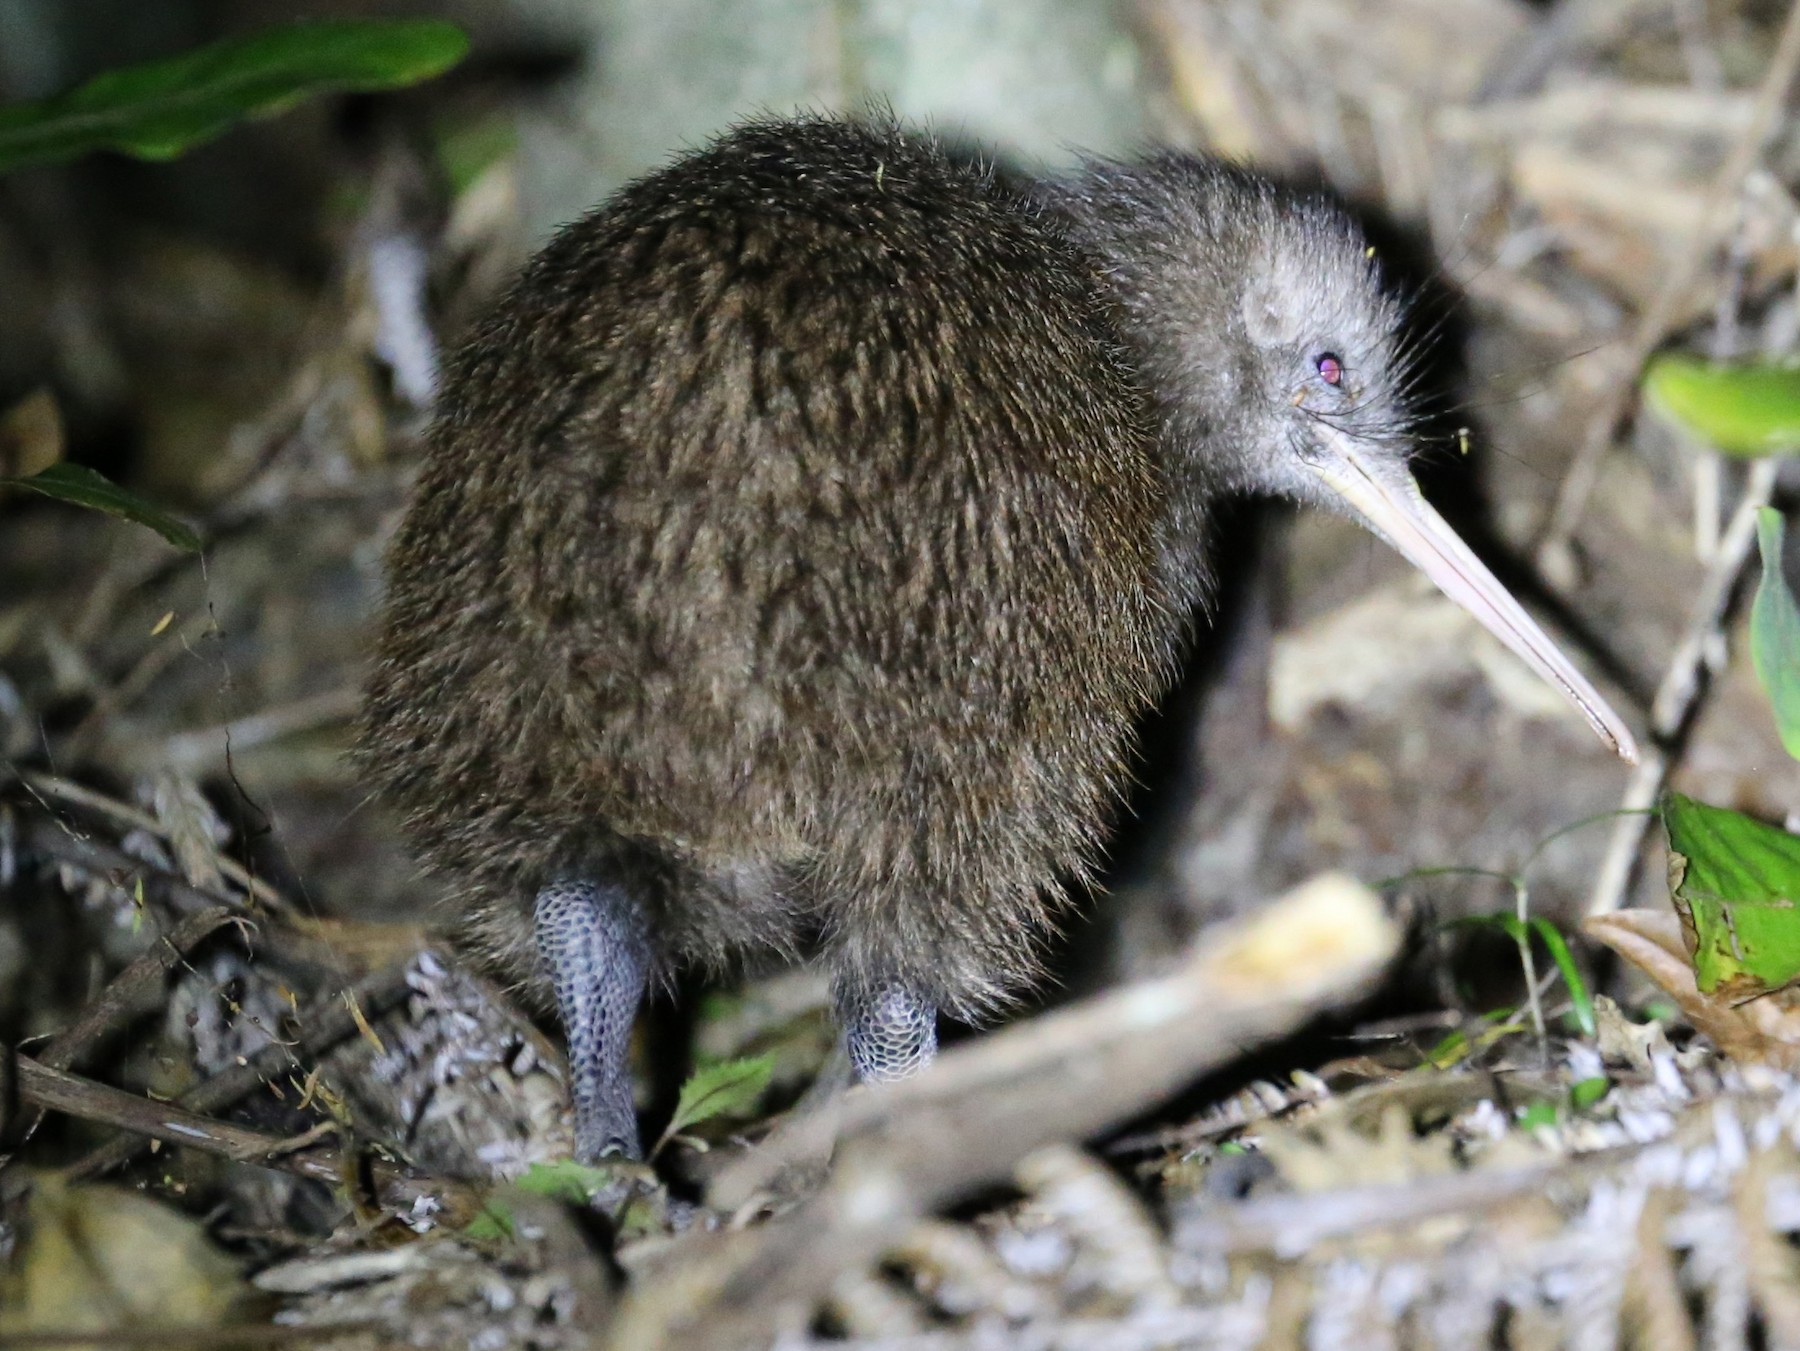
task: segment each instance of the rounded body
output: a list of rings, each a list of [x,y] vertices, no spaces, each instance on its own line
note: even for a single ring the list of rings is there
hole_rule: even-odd
[[[559,877],[606,875],[630,887],[644,909],[653,964],[721,960],[743,947],[795,948],[818,937],[850,986],[897,980],[964,1014],[994,1002],[1025,978],[1062,877],[1083,870],[1126,773],[1132,723],[1171,672],[1179,629],[1161,571],[1166,497],[1147,404],[1126,366],[1095,260],[1014,190],[929,142],[886,125],[817,120],[752,124],[636,184],[552,240],[451,365],[415,501],[392,546],[377,666],[367,697],[364,761],[433,867],[452,880],[490,948],[532,973],[530,896]]]

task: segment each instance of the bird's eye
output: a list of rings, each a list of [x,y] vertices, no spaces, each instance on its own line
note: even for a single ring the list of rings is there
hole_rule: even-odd
[[[1315,356],[1315,365],[1319,375],[1327,384],[1335,387],[1341,384],[1344,372],[1341,360],[1335,353],[1325,352]]]

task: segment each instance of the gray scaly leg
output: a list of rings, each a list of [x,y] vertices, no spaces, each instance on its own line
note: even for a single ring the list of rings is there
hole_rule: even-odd
[[[610,1154],[639,1158],[640,1148],[632,1085],[627,1061],[633,1023],[644,988],[650,955],[641,912],[624,887],[560,881],[541,890],[535,902],[535,932],[539,951],[548,968],[568,1038],[572,1097],[575,1110],[576,1158],[593,1163]]]
[[[927,1066],[935,1056],[937,1047],[936,1006],[898,982],[886,981],[867,986],[847,986],[841,983],[834,989],[834,1006],[852,1066],[860,1081],[873,1083],[890,1082],[908,1077]]]

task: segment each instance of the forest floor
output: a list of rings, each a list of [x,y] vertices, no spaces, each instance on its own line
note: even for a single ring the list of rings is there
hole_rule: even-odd
[[[1800,18],[1747,2],[1505,4],[1502,0],[1147,0],[1135,13],[1171,136],[1331,185],[1367,215],[1441,360],[1420,467],[1427,491],[1642,731],[1643,763],[1628,768],[1468,619],[1351,523],[1249,505],[1224,533],[1222,602],[1183,688],[1144,730],[1145,770],[1101,893],[1083,900],[1040,999],[996,1029],[954,1029],[933,1072],[887,1091],[809,1092],[833,1050],[825,981],[808,968],[762,972],[658,1000],[636,1048],[648,1163],[573,1167],[561,1032],[459,951],[387,818],[346,761],[385,542],[418,461],[432,333],[454,335],[523,256],[516,171],[491,98],[441,138],[383,137],[347,166],[327,119],[296,119],[296,159],[353,178],[310,274],[193,233],[80,221],[88,198],[56,179],[20,181],[0,203],[0,357],[41,345],[57,379],[0,413],[0,475],[30,473],[90,445],[129,445],[108,468],[203,524],[201,559],[132,524],[9,495],[0,518],[0,1345],[208,1345],[979,1349],[1800,1347],[1800,1029],[1783,995],[1738,1008],[1699,995],[1670,902],[1656,803],[1667,789],[1777,823],[1800,814],[1800,767],[1784,753],[1743,641],[1756,508],[1793,492],[1779,460],[1730,460],[1635,407],[1642,364],[1657,349],[1791,360],[1800,349],[1800,141],[1789,113]],[[1546,920],[1522,946],[1512,920]]]

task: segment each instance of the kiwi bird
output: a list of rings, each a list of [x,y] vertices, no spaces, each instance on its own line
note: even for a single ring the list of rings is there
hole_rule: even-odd
[[[1211,159],[1178,153],[1087,165],[1057,181],[1012,182],[885,118],[806,118],[750,122],[633,184],[553,238],[450,362],[414,499],[395,536],[362,737],[363,761],[487,949],[559,1009],[569,1037],[578,1154],[589,1159],[639,1148],[626,1049],[642,992],[684,964],[718,965],[756,948],[821,954],[853,1069],[873,1082],[912,1073],[935,1054],[937,1012],[979,1016],[1028,981],[1061,887],[1089,869],[1130,766],[1133,723],[1170,683],[1207,584],[1207,516],[1226,493],[1272,493],[1350,513],[1392,544],[1574,702],[1619,754],[1635,754],[1627,727],[1424,500],[1412,482],[1403,317],[1356,225],[1337,206]]]

